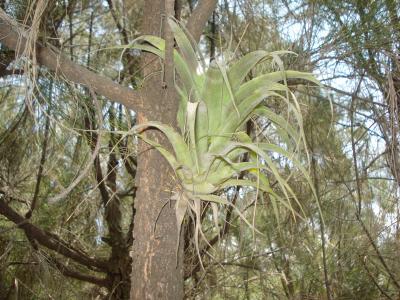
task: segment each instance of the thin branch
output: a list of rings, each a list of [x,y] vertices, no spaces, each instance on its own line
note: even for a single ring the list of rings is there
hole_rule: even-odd
[[[384,258],[379,250],[370,233],[359,215],[356,214],[356,216],[361,225],[361,226],[367,237],[377,256],[382,265],[388,274],[390,278],[396,287],[396,288],[400,290],[400,285],[395,276],[388,266]]]
[[[118,19],[118,17],[112,1],[113,0],[108,0],[106,1],[109,7],[110,12],[113,18],[118,30],[122,37],[122,41],[126,44],[129,44],[129,41],[128,34],[125,28]]]
[[[363,266],[371,280],[381,293],[383,295],[388,299],[391,300],[393,300],[393,298],[383,290],[379,284],[371,273],[364,259],[360,258],[361,262],[362,262]]]
[[[357,100],[360,100],[364,102],[383,107],[387,107],[387,105],[383,103],[381,103],[374,101],[371,99],[363,97],[358,96],[360,95],[355,95],[354,93],[348,92],[328,85],[324,85],[324,88],[331,90],[339,94],[340,94],[351,97]]]
[[[72,248],[71,246],[64,242],[56,235],[45,231],[38,227],[32,224],[26,219],[15,211],[2,199],[0,199],[0,214],[4,216],[9,220],[17,225],[22,229],[29,240],[35,240],[41,245],[62,255],[66,257],[70,258],[79,263],[91,269],[96,268],[105,271],[108,269],[108,265],[105,262],[88,256],[83,252],[77,249]]]
[[[356,151],[356,145],[354,139],[354,120],[355,102],[355,98],[358,93],[362,83],[363,77],[362,77],[359,82],[355,92],[353,96],[352,97],[350,109],[351,137],[351,143],[353,162],[355,174],[356,181],[357,195],[358,201],[357,216],[360,217],[361,213],[361,180],[360,182],[358,167]]]
[[[50,130],[50,105],[47,110],[46,115],[44,134],[44,138],[42,146],[42,150],[37,176],[34,193],[30,208],[28,212],[26,213],[25,218],[30,219],[35,208],[39,196],[40,186],[43,176],[43,171],[46,160],[47,151],[49,134]],[[52,87],[52,83],[51,81],[50,88],[49,99],[51,99]]]
[[[71,184],[59,194],[48,199],[49,202],[55,202],[60,200],[66,197],[87,175],[87,174],[91,168],[93,162],[95,162],[98,155],[100,151],[101,146],[100,142],[100,138],[99,138],[94,149],[91,157],[84,168]],[[103,127],[102,126],[102,121],[101,108],[99,104],[99,102],[94,91],[89,86],[89,90],[93,100],[95,106],[97,110],[98,118],[100,123],[99,128]]]
[[[115,102],[120,103],[131,109],[138,109],[141,105],[142,100],[140,93],[129,88],[119,85],[108,78],[97,74],[75,63],[54,49],[36,43],[37,63],[63,76],[67,79],[75,83],[90,87],[97,93]],[[21,54],[25,48],[27,43],[27,34],[23,27],[11,18],[0,8],[0,41],[7,47],[15,51],[17,55]]]
[[[46,255],[46,257],[52,264],[62,275],[82,281],[88,282],[99,286],[108,287],[109,285],[109,281],[104,278],[100,278],[93,276],[85,274],[83,274],[73,270],[60,262],[53,257]]]
[[[351,131],[351,141],[353,164],[356,181],[356,197],[351,193],[352,198],[356,201],[357,205],[355,214],[357,219],[361,226],[376,254],[380,262],[388,274],[390,278],[396,287],[400,290],[400,285],[395,276],[390,269],[366,226],[365,225],[361,217],[362,204],[362,200],[361,187],[362,183],[359,174],[357,159],[357,154],[355,146],[354,135],[354,121],[355,103],[356,97],[359,91],[361,83],[363,78],[361,78],[352,98],[351,103],[350,113]]]
[[[323,269],[324,279],[324,283],[326,292],[326,296],[328,300],[332,299],[329,279],[328,274],[326,248],[325,225],[321,211],[318,212],[320,224],[322,255]],[[311,129],[309,145],[308,146],[311,152],[311,166],[313,178],[313,183],[315,190],[315,195],[320,206],[322,206],[321,201],[320,190],[320,186],[318,178],[317,165],[315,157],[314,146],[314,137],[315,133],[314,132],[315,124],[312,124]]]

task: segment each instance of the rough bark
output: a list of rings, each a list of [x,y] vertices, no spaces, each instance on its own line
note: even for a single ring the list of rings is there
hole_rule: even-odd
[[[136,214],[133,237],[134,237],[132,257],[131,299],[183,299],[183,293],[182,250],[176,256],[176,246],[178,235],[173,204],[168,204],[174,184],[172,172],[167,163],[157,151],[142,143],[139,149],[137,177],[139,187],[137,191],[135,203]],[[152,76],[145,84],[142,92],[143,96],[141,111],[146,112],[147,118],[151,120],[156,120],[171,125],[175,123],[178,102],[175,94],[174,87],[166,84],[161,76]],[[164,1],[159,0],[155,1],[145,1],[144,16],[143,33],[161,36],[160,28],[165,28],[165,23],[163,19]],[[146,56],[143,61],[145,75],[161,70],[161,66],[154,62],[154,57]],[[163,145],[167,145],[166,140],[156,132],[147,132],[148,137],[155,139]],[[142,123],[148,120],[139,112],[138,122]]]

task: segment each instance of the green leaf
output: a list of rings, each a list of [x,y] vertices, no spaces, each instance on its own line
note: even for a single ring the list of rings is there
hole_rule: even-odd
[[[198,105],[196,114],[195,125],[195,133],[197,144],[197,148],[196,148],[200,166],[200,171],[204,171],[205,166],[207,165],[206,156],[208,149],[208,137],[209,139],[208,132],[209,134],[208,125],[209,127],[208,111],[207,107],[204,101],[200,101]]]
[[[228,93],[224,84],[223,78],[221,73],[219,69],[214,66],[212,63],[209,68],[205,74],[205,80],[204,85],[201,92],[201,98],[205,103],[207,107],[208,111],[209,121],[209,132],[213,133],[217,132],[219,127],[221,123],[221,116],[224,102],[224,98],[228,97]]]
[[[288,70],[286,71],[278,71],[266,74],[256,77],[249,81],[243,84],[238,90],[236,94],[236,98],[239,102],[241,98],[242,99],[247,98],[253,91],[278,82],[283,81],[286,79],[301,79],[315,83],[320,86],[320,83],[312,74],[308,73]]]
[[[166,159],[172,168],[177,174],[182,176],[182,174],[179,170],[181,169],[182,165],[176,160],[175,156],[159,144],[147,138],[143,135],[138,135],[141,139],[158,150],[162,156]]]
[[[173,18],[168,18],[168,23],[172,30],[174,34],[175,39],[178,45],[180,53],[181,53],[190,69],[190,70],[192,74],[196,74],[199,66],[198,62],[197,55],[191,43],[181,28],[176,22]]]
[[[196,73],[193,73],[184,58],[180,55],[178,51],[174,50],[174,65],[180,77],[181,82],[183,83],[183,87],[181,89],[185,91],[186,95],[190,96],[194,98],[198,96],[197,84],[198,80],[196,77],[198,77]],[[166,58],[165,57],[165,41],[159,37],[144,35],[134,40],[133,43],[132,48],[138,49],[152,53],[158,56],[162,59]]]
[[[191,158],[190,152],[187,145],[181,135],[180,135],[171,127],[167,125],[157,122],[149,122],[147,123],[138,125],[134,127],[136,131],[141,131],[147,128],[151,127],[156,128],[165,134],[172,146],[176,156],[176,161],[180,161],[182,165],[189,167],[193,166],[193,161]],[[157,144],[157,148],[160,152],[160,149],[167,151],[165,148]],[[146,142],[149,143],[149,139],[146,139]],[[143,135],[139,136],[143,139]]]
[[[260,50],[258,51],[254,51],[247,54],[241,58],[235,63],[231,66],[228,72],[228,77],[231,84],[233,90],[235,91],[239,88],[243,81],[250,71],[257,64],[264,58],[270,54],[265,51]]]
[[[289,122],[282,117],[278,115],[271,110],[264,106],[259,106],[254,110],[254,114],[258,116],[266,117],[269,120],[278,126],[282,129],[284,129],[296,142],[297,143],[300,139],[301,138],[298,132],[291,126]]]
[[[195,126],[196,128],[196,121],[197,109],[199,102],[188,102],[187,107],[187,123],[189,135],[189,145],[192,158],[195,163],[197,172],[198,173],[200,172],[198,158],[197,151]]]
[[[225,84],[227,90],[229,94],[229,98],[231,102],[231,103],[235,110],[238,116],[239,117],[240,117],[240,113],[236,105],[235,101],[235,97],[233,93],[226,69],[226,66],[224,62],[220,63],[219,64],[217,60],[215,61],[220,71]],[[224,108],[222,111],[223,115],[222,115],[219,117],[223,117],[224,113]]]

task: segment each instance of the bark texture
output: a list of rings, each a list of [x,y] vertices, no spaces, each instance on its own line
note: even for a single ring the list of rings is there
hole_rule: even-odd
[[[174,203],[168,203],[174,186],[173,174],[167,163],[155,149],[151,149],[147,144],[141,143],[139,148],[137,177],[139,187],[137,191],[135,203],[136,212],[133,238],[131,292],[131,299],[183,299],[183,285],[182,250],[176,256],[176,245],[178,238],[178,233],[175,216]],[[138,118],[139,123],[156,120],[166,124],[175,125],[178,103],[173,86],[165,82],[161,75],[169,72],[162,72],[158,59],[154,61],[154,56],[149,55],[144,58],[143,63],[145,76],[154,73],[145,83],[142,91],[143,101],[139,111],[146,112],[146,118],[140,112]],[[143,33],[152,35],[163,36],[163,32],[159,31],[166,26],[163,12],[168,1],[156,0],[145,2],[144,16]],[[166,140],[159,134],[155,132],[146,132],[147,136],[163,145],[167,145]]]

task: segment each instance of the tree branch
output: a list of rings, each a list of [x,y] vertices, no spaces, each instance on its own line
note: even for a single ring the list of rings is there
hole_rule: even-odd
[[[109,7],[110,12],[113,18],[119,32],[122,36],[122,40],[125,44],[129,44],[129,41],[128,34],[125,28],[118,19],[118,17],[113,4],[112,0],[108,0],[106,1]]]
[[[40,190],[40,186],[43,176],[44,166],[46,162],[46,159],[48,143],[50,128],[50,107],[48,107],[47,112],[45,124],[44,135],[44,139],[42,145],[42,151],[39,165],[38,170],[33,198],[31,202],[30,210],[26,213],[25,217],[26,219],[30,219],[35,208],[39,195]],[[50,97],[51,95],[51,90],[50,92]],[[52,85],[51,83],[51,87],[52,89]]]
[[[0,214],[4,216],[9,220],[16,224],[20,228],[23,230],[29,240],[35,240],[41,245],[62,255],[66,257],[70,258],[79,263],[91,269],[96,268],[104,271],[108,270],[108,266],[106,262],[95,259],[88,256],[80,250],[74,249],[61,240],[55,235],[51,233],[45,231],[28,222],[29,221],[20,215],[15,211],[2,199],[0,199]]]
[[[197,5],[190,17],[186,25],[187,29],[190,33],[197,44],[199,41],[205,25],[215,8],[218,2],[217,0],[201,0]]]
[[[388,299],[390,300],[394,300],[393,299],[389,294],[385,292],[376,280],[375,278],[369,269],[366,263],[366,256],[365,259],[364,259],[360,257],[360,261],[362,262],[363,266],[366,271],[368,276],[381,293],[383,295]]]
[[[108,78],[97,74],[73,62],[60,53],[48,47],[36,43],[37,62],[41,65],[46,67],[50,70],[62,75],[67,79],[77,84],[81,84],[85,86],[90,86],[97,93],[115,102],[120,103],[131,109],[137,110],[141,103],[141,97],[140,93],[129,88],[121,86]],[[0,41],[7,47],[15,51],[20,56],[26,46],[27,40],[27,33],[19,24],[12,19],[0,8]]]
[[[109,282],[104,278],[98,278],[94,276],[89,275],[80,273],[75,271],[61,263],[53,257],[47,256],[47,258],[53,265],[62,275],[82,281],[88,282],[99,286],[107,287],[109,286]]]

